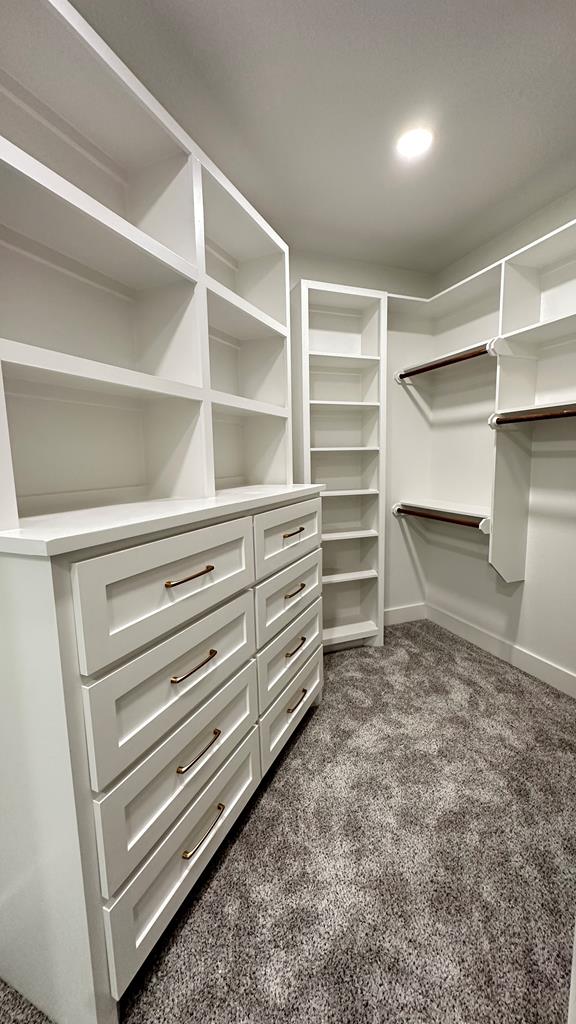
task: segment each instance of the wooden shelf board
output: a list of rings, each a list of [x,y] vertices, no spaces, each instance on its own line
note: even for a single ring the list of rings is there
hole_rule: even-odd
[[[322,576],[322,584],[326,585],[343,583],[367,579],[374,579],[378,578],[378,574],[376,570],[360,570],[356,571],[327,574]]]
[[[256,322],[256,330],[260,332],[263,325],[267,330],[263,333],[273,332],[284,337],[288,334],[287,327],[223,284],[214,278],[206,275],[206,283],[208,292],[224,300],[231,306],[236,308],[240,313]],[[222,328],[233,335],[232,331]],[[248,321],[244,320],[245,326]]]
[[[198,274],[194,265],[142,231],[5,139],[0,139],[0,217],[6,227],[135,290],[186,281],[196,282]]]
[[[379,536],[378,531],[371,529],[364,530],[361,529],[357,530],[353,530],[335,531],[323,533],[321,538],[323,543],[330,542],[335,542],[343,540],[350,540],[368,538],[376,538]]]
[[[339,643],[350,642],[357,640],[374,636],[378,634],[378,628],[376,624],[373,620],[366,620],[348,624],[329,627],[324,627],[323,632],[323,643],[327,645]]]

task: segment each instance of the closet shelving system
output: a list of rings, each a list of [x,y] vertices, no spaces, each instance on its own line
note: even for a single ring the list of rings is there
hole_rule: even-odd
[[[232,489],[292,485],[287,246],[96,35],[66,0],[20,0],[11,3],[0,38],[0,371],[0,529],[11,531],[39,521],[68,522],[81,515],[85,524],[92,507],[111,524],[116,506],[119,518],[148,521],[167,515],[170,500],[216,497]]]
[[[411,440],[410,466],[401,482],[402,498],[392,509],[398,521],[435,522],[470,528],[489,536],[488,560],[507,583],[524,580],[532,472],[535,456],[545,459],[547,453],[576,453],[576,438],[572,421],[576,416],[576,225],[571,222],[483,271],[428,300],[399,296],[389,296],[389,344],[397,363],[408,351],[423,360],[413,366],[398,365],[393,378],[404,388],[403,428]]]
[[[384,470],[386,347],[386,293],[303,279],[292,291],[293,361],[293,388],[295,407],[295,468],[297,479],[305,483],[322,483],[326,487],[322,495],[324,616],[323,644],[333,646],[363,642],[381,644],[383,632],[384,540]]]

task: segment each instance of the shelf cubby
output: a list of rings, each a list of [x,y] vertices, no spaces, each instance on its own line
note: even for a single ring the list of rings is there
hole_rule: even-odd
[[[287,408],[288,387],[287,340],[285,334],[276,331],[231,303],[208,288],[208,314],[211,386],[214,390]]]
[[[196,265],[102,204],[4,138],[0,137],[0,225],[40,246],[56,252],[95,272],[134,290],[197,280]]]
[[[309,350],[311,354],[322,353],[332,356],[343,355],[378,357],[380,349],[380,310],[379,301],[375,296],[361,295],[357,292],[327,290],[311,287],[309,291]]]
[[[4,462],[12,465],[15,527],[21,517],[160,498],[205,496],[209,484],[204,470],[201,392],[175,387],[156,379],[128,381],[130,375],[124,372],[117,381],[112,371],[92,376],[93,367],[88,364],[83,375],[82,360],[70,360],[66,371],[54,369],[57,356],[35,365],[29,351],[26,362],[18,360],[18,351],[11,351],[3,359],[0,353],[3,387],[6,430],[0,439],[5,451]]]
[[[336,408],[330,405],[326,406],[310,405],[310,434],[311,450],[325,448],[370,448],[378,450],[379,411],[378,407],[370,408],[340,406]]]
[[[0,134],[97,201],[192,263],[196,263],[196,240],[192,160],[177,135],[157,116],[154,103],[142,88],[136,96],[125,69],[120,69],[105,47],[87,46],[70,22],[50,4],[39,4],[33,0],[19,0],[3,18],[0,52]],[[71,47],[76,57],[70,61]],[[95,35],[87,30],[91,41]]]
[[[272,232],[262,224],[247,210],[245,202],[241,202],[226,185],[203,167],[202,178],[205,234],[206,268],[208,275],[282,324],[286,325],[286,250],[279,243]]]
[[[514,254],[504,261],[504,277],[502,319],[502,331],[506,334],[531,325],[543,324],[576,313],[576,222],[572,222]]]
[[[341,643],[348,643],[377,636],[379,632],[378,621],[378,581],[372,578],[343,581],[336,586],[328,586],[323,594],[323,639],[326,646]]]
[[[360,359],[347,356],[326,356],[310,353],[310,401],[332,401],[377,402],[379,393],[379,358]]]
[[[201,340],[199,290],[192,282],[183,280],[136,292],[98,275],[56,253],[5,230],[0,233],[0,336],[32,345],[196,385],[201,383]]]
[[[370,489],[378,487],[379,452],[375,450],[368,451],[356,450],[335,450],[311,451],[311,474],[309,482],[325,484],[328,490],[355,489]]]
[[[374,577],[378,576],[378,547],[376,537],[351,538],[328,541],[324,542],[323,573],[327,576],[336,575],[360,571]]]
[[[217,491],[260,484],[290,484],[290,469],[291,449],[289,441],[289,419],[285,416],[279,416],[232,408],[213,401],[212,406],[215,483]]]

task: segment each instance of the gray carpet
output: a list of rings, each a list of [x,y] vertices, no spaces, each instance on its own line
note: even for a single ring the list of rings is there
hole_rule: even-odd
[[[325,701],[310,714],[162,944],[136,980],[123,1003],[123,1024],[486,1024],[565,1024],[576,896],[576,702],[427,622],[389,628],[384,648],[362,648],[327,656]],[[6,988],[0,990],[1,1024],[44,1024],[45,1019]]]

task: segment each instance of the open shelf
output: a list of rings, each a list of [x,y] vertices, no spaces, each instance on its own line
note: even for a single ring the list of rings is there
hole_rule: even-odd
[[[287,400],[287,343],[285,335],[276,331],[208,288],[208,314],[211,386],[217,391],[286,408]]]
[[[235,410],[240,413],[257,414],[263,414],[269,416],[278,417],[285,420],[288,416],[288,409],[252,399],[230,394],[220,392],[212,390],[210,394],[213,404],[215,404],[222,410],[227,409],[231,411]]]
[[[377,496],[380,491],[376,488],[368,488],[364,489],[352,489],[330,490],[324,490],[322,493],[322,497],[327,499],[331,498],[370,496]]]
[[[196,385],[202,381],[199,290],[191,282],[183,281],[134,293],[94,274],[62,256],[5,231],[0,237],[0,336],[32,345]]]
[[[367,570],[360,570],[348,572],[339,572],[329,573],[322,576],[322,581],[323,585],[328,585],[352,582],[365,579],[376,579],[378,575],[377,571],[373,569]]]
[[[576,221],[571,223],[517,252],[504,262],[504,280],[502,330],[506,334],[528,326],[547,322],[576,313]]]
[[[364,408],[357,406],[348,407],[318,406],[312,405],[310,409],[310,433],[311,451],[330,451],[334,450],[351,451],[378,451],[379,410],[377,406]]]
[[[200,423],[202,403],[194,389],[89,364],[82,365],[82,360],[42,352],[36,366],[31,351],[18,353],[16,345],[1,364],[6,406],[7,434],[5,438],[13,470],[15,507],[12,514],[20,517],[160,498],[201,496],[206,493],[202,429]]]
[[[256,412],[249,409],[233,408],[213,401],[212,406],[215,481],[217,491],[251,485],[268,484],[285,484],[289,482],[289,469],[290,449],[288,435],[288,421],[285,415],[273,415]]]
[[[309,288],[309,347],[310,355],[322,353],[326,356],[344,355],[360,357],[364,356],[373,357],[379,356],[380,302],[376,296],[363,296],[357,293],[329,289]]]
[[[322,543],[335,542],[342,542],[352,540],[372,538],[377,538],[379,535],[377,529],[368,529],[348,530],[330,530],[322,533]]]
[[[96,272],[135,290],[196,280],[197,272],[193,263],[177,254],[97,201],[5,139],[0,139],[0,221],[8,230],[65,256]]]
[[[520,408],[497,411],[490,417],[490,427],[497,428],[510,425],[530,424],[539,421],[562,420],[576,417],[576,402],[566,403],[562,402],[549,405],[537,405],[524,408]]]
[[[377,452],[379,449],[375,446],[331,446],[317,447],[311,447],[312,454],[316,452],[321,453],[331,452],[344,453],[350,452],[352,453],[359,452],[359,453],[366,452]]]
[[[206,268],[209,275],[282,324],[287,324],[285,252],[272,235],[219,180],[203,167],[202,178],[205,230]]]
[[[327,490],[362,489],[372,489],[378,487],[378,451],[373,449],[328,448],[311,452],[311,482],[325,484]]]
[[[323,643],[327,646],[335,644],[349,644],[359,640],[376,636],[379,631],[376,623],[372,620],[366,620],[330,626],[323,627]]]
[[[496,339],[493,346],[496,355],[505,355],[509,354],[521,356],[536,357],[547,348],[558,344],[568,339],[576,342],[576,313],[571,313],[543,322],[538,322],[505,334]]]
[[[3,12],[0,57],[0,134],[100,203],[186,259],[196,263],[195,225],[191,161],[176,133],[169,128],[170,118],[160,115],[158,106],[85,23],[48,3],[37,4],[36,0],[19,0]]]

